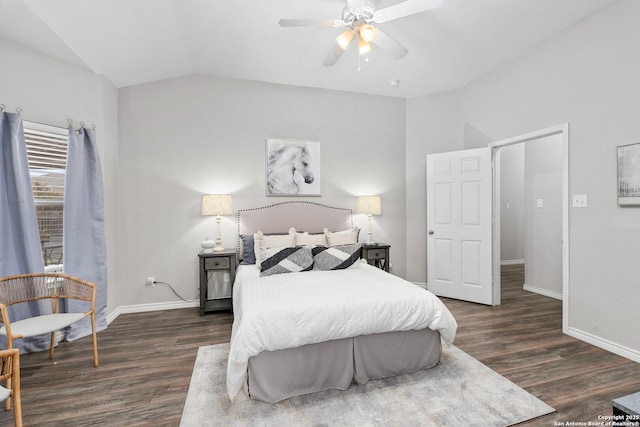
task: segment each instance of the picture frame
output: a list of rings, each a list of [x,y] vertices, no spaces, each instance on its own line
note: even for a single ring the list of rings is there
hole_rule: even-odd
[[[266,196],[321,196],[321,172],[320,141],[271,138],[266,138],[266,165],[265,188]]]
[[[640,206],[640,143],[637,143],[628,145],[618,146],[617,150],[618,162],[618,204],[622,206]]]

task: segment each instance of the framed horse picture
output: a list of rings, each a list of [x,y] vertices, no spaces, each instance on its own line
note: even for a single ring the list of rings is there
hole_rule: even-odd
[[[320,144],[318,141],[309,141],[285,139],[266,139],[266,196],[321,196]]]

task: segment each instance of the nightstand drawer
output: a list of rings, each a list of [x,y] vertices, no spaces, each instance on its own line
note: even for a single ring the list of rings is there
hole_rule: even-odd
[[[206,270],[229,269],[230,265],[229,257],[209,257],[211,258],[206,258],[204,262],[204,266],[205,270]]]
[[[367,258],[370,259],[382,259],[386,258],[386,250],[384,249],[372,249],[374,250],[369,249],[367,253]]]
[[[373,244],[368,244],[364,243],[362,247],[362,256],[369,264],[389,272],[390,263],[389,262],[389,252],[390,246],[386,244],[381,243]]]

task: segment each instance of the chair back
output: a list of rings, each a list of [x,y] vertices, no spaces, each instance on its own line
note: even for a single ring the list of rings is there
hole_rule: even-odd
[[[6,277],[0,279],[0,303],[4,304],[8,306],[19,303],[42,299],[48,299],[69,298],[92,302],[95,298],[95,284],[61,273],[33,273]]]

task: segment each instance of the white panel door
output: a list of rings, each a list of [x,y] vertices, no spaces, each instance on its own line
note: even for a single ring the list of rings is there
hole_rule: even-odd
[[[493,305],[492,274],[492,184],[491,148],[476,149],[427,155],[427,247],[428,289],[436,295],[489,305]]]

